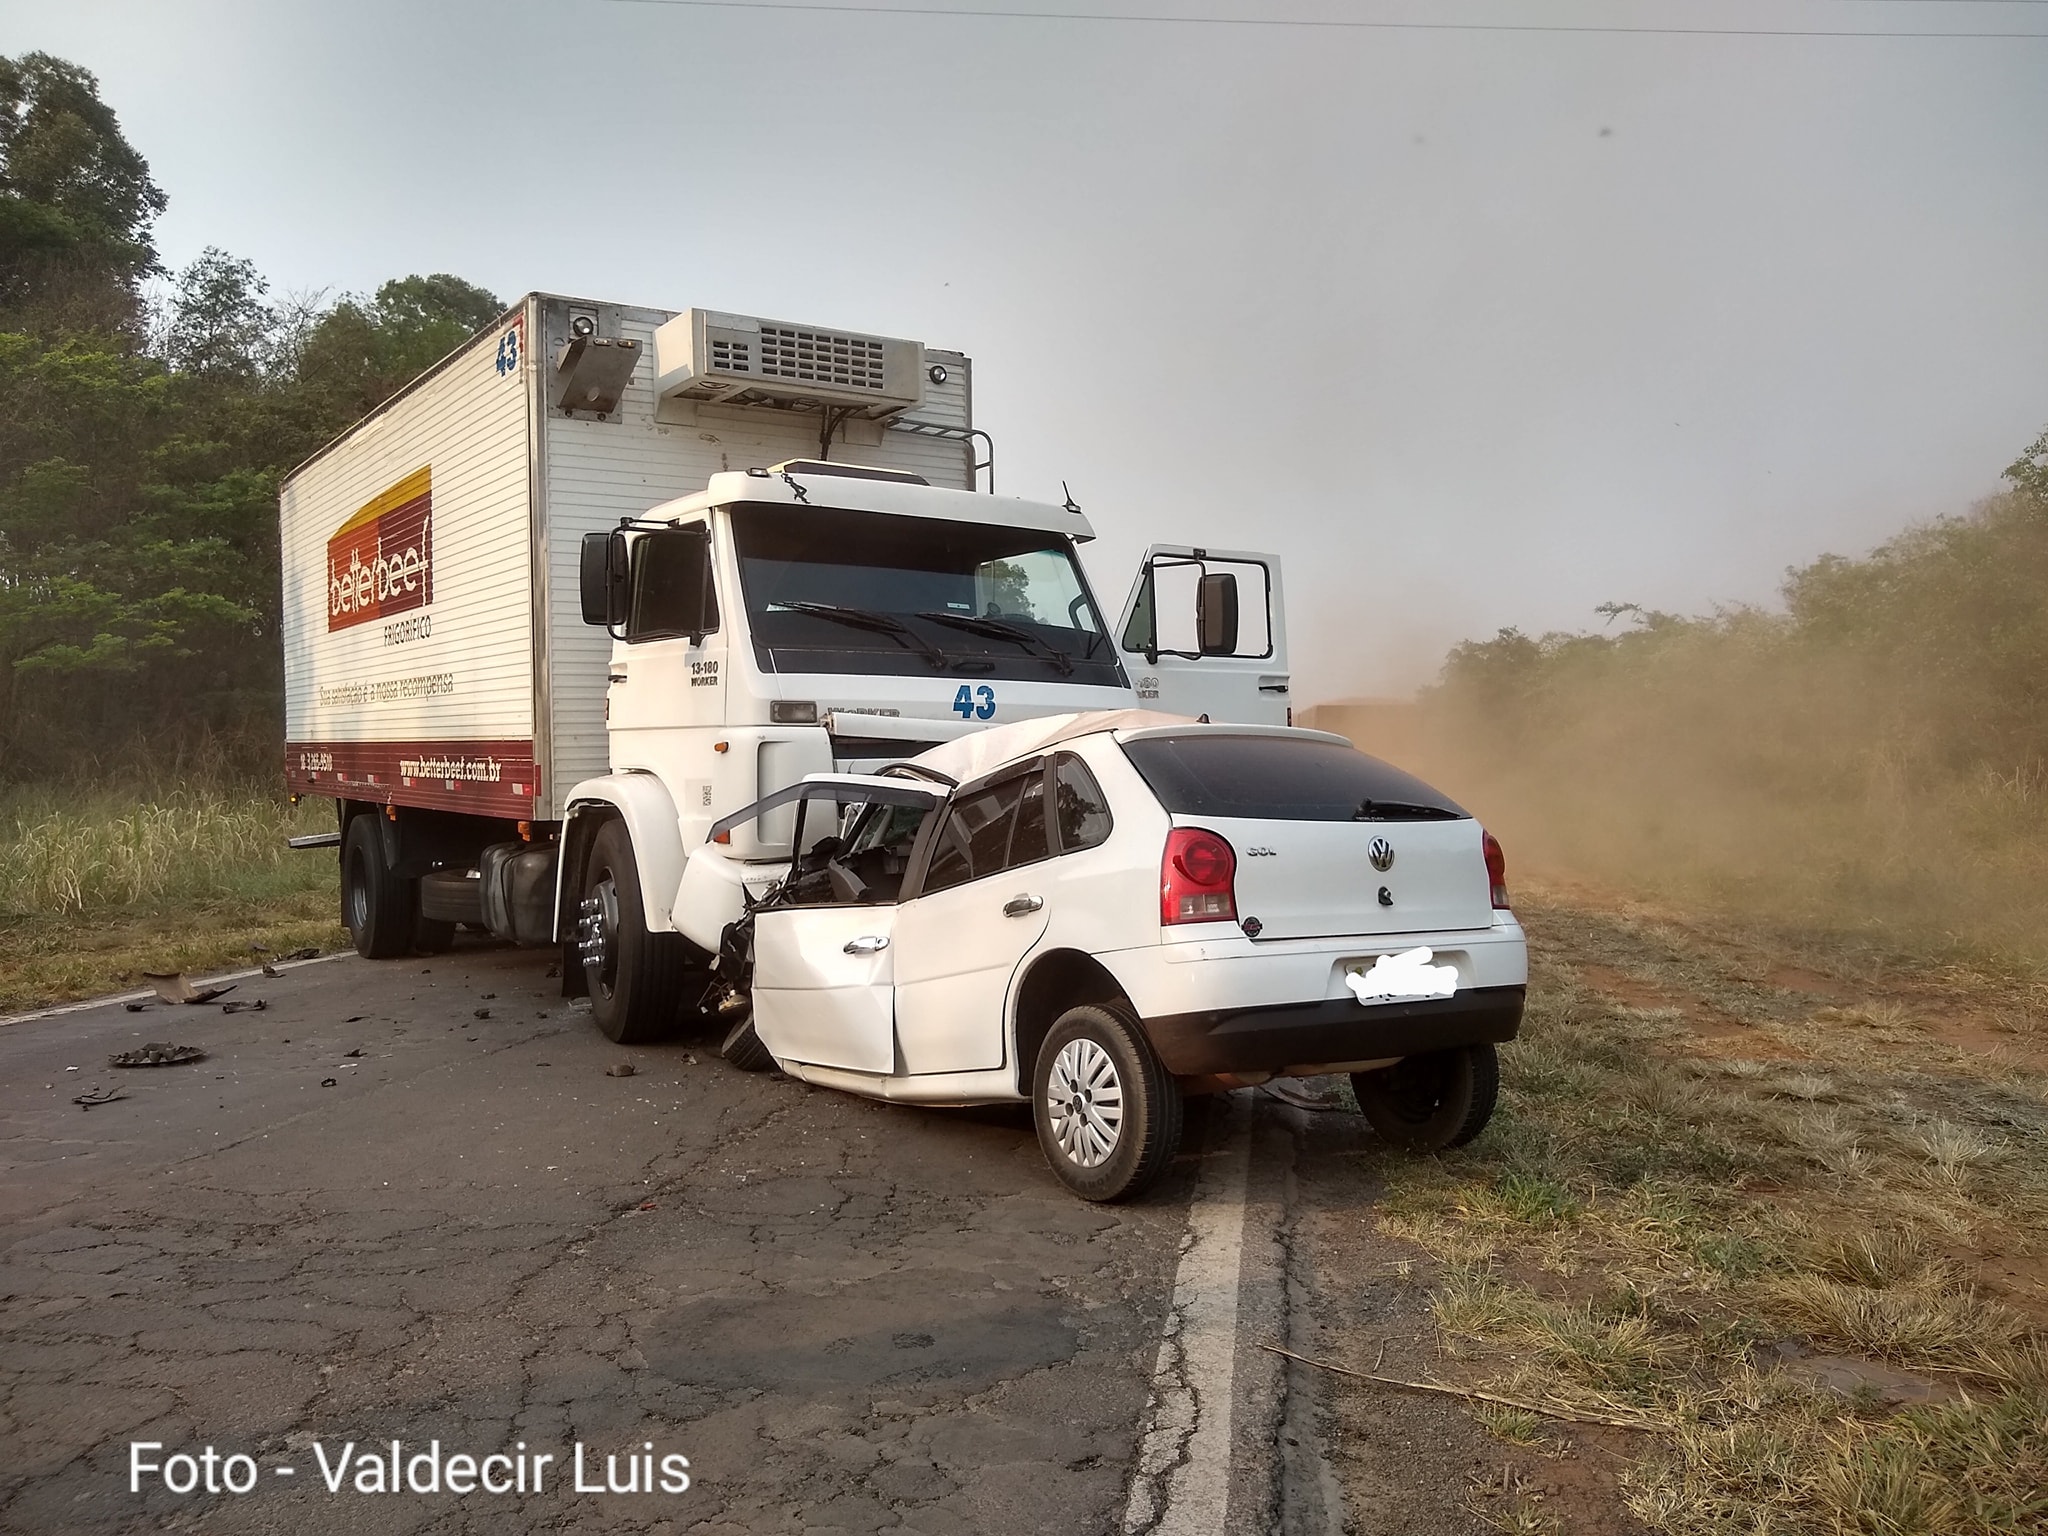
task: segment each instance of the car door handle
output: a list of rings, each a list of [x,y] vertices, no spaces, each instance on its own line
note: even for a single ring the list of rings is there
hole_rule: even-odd
[[[868,955],[877,953],[887,948],[890,942],[889,937],[870,935],[858,937],[847,942],[843,947],[843,952],[850,955]]]
[[[1027,894],[1017,896],[1006,902],[1003,908],[1004,915],[1012,917],[1027,915],[1042,910],[1045,901],[1041,896]]]

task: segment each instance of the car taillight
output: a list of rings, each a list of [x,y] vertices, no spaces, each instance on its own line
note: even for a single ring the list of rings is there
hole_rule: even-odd
[[[1161,892],[1161,922],[1166,925],[1236,919],[1234,892],[1235,854],[1228,842],[1213,832],[1196,828],[1174,828],[1169,832],[1162,861]]]
[[[1511,902],[1505,883],[1505,859],[1503,850],[1497,839],[1490,833],[1483,833],[1484,856],[1491,890],[1491,906],[1498,911],[1511,909]]]

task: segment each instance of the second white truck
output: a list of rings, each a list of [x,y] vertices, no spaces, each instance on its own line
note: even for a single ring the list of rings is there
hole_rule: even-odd
[[[716,937],[744,905],[745,870],[787,865],[790,817],[747,827],[726,887],[684,890],[684,858],[720,817],[814,771],[869,771],[994,723],[1078,710],[1147,707],[1241,723],[1285,724],[1290,714],[1280,570],[1262,554],[1155,545],[1112,625],[1077,557],[1094,532],[1077,506],[995,496],[990,439],[971,422],[970,360],[905,340],[700,310],[673,313],[535,294],[289,476],[281,489],[288,778],[292,791],[336,800],[343,914],[359,951],[373,959],[445,947],[462,923],[523,944],[563,943],[565,977],[614,1040],[650,1039],[709,998]]]

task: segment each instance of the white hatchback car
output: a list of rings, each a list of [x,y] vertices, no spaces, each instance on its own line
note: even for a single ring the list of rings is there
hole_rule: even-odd
[[[1495,1046],[1518,1033],[1526,984],[1526,940],[1509,906],[1499,845],[1463,810],[1424,783],[1328,734],[1298,729],[1175,723],[1135,710],[1060,716],[989,729],[874,775],[816,775],[725,818],[691,857],[684,884],[737,882],[726,848],[731,829],[757,816],[794,816],[795,864],[744,870],[751,908],[727,932],[720,973],[751,994],[752,1010],[725,1042],[734,1062],[885,1100],[951,1105],[1030,1100],[1048,1164],[1081,1197],[1109,1201],[1142,1191],[1173,1159],[1181,1133],[1183,1094],[1345,1071],[1371,1124],[1397,1145],[1426,1151],[1469,1141],[1491,1117],[1498,1082]]]

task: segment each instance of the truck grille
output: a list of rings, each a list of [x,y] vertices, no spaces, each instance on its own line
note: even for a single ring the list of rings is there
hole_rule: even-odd
[[[762,376],[878,391],[884,391],[884,353],[881,341],[833,333],[765,325],[761,329],[761,363],[758,371]]]
[[[711,358],[714,369],[731,372],[751,373],[750,348],[748,342],[713,339],[711,343]]]

